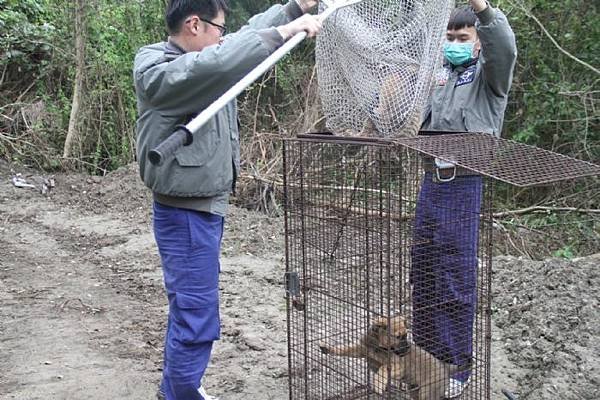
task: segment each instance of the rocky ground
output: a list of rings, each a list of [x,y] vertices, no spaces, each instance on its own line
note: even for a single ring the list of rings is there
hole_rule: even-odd
[[[10,178],[20,171],[23,179],[39,187],[43,183],[40,174],[0,163],[0,399],[153,399],[161,368],[161,351],[166,312],[160,267],[150,227],[150,195],[139,181],[134,166],[116,171],[103,178],[72,174],[56,175],[51,193],[42,196],[36,188],[16,188]],[[600,399],[600,269],[600,255],[568,261],[554,259],[535,261],[505,256],[494,259],[493,399],[503,399],[499,389],[508,388],[524,399]],[[222,305],[222,339],[216,346],[211,364],[204,385],[223,400],[288,398],[286,315],[283,287],[283,220],[232,207],[226,224],[222,253],[221,299]]]

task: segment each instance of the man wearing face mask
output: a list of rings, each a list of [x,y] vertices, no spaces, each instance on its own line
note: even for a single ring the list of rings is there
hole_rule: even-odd
[[[225,19],[229,10],[227,0],[169,0],[166,9],[165,18],[169,34],[168,40],[141,48],[135,58],[133,74],[138,104],[137,137],[137,156],[142,180],[153,192],[153,228],[160,256],[169,308],[164,351],[163,375],[157,397],[168,400],[214,400],[200,384],[209,361],[213,345],[220,335],[219,302],[219,253],[229,195],[235,186],[235,181],[240,168],[240,149],[235,100],[229,103],[195,134],[193,142],[177,151],[173,159],[158,167],[148,161],[148,152],[164,140],[181,124],[185,124],[214,101],[295,34],[304,31],[312,38],[321,28],[320,20],[307,12],[317,4],[316,0],[290,0],[286,5],[274,5],[266,11],[251,18],[246,25],[236,32],[226,36]]]
[[[473,356],[472,337],[477,295],[476,290],[477,280],[479,220],[482,194],[482,178],[440,160],[424,159],[425,174],[417,202],[412,253],[412,266],[410,276],[413,287],[413,335],[415,342],[443,361],[457,365],[467,365]],[[456,132],[473,132],[500,136],[516,59],[515,37],[505,15],[484,0],[470,0],[470,5],[458,8],[451,14],[447,29],[447,40],[444,46],[444,67],[435,79],[433,92],[423,115],[422,131],[431,131],[425,134]],[[454,375],[446,392],[446,398],[456,398],[465,390],[470,378],[470,367]]]

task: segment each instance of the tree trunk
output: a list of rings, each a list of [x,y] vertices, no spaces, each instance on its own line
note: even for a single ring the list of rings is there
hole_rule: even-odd
[[[73,90],[72,105],[67,135],[64,145],[63,158],[70,158],[72,154],[72,148],[74,140],[79,140],[78,120],[82,97],[83,84],[85,64],[86,21],[86,17],[85,0],[76,0],[75,19],[75,38],[76,60],[76,73],[74,86]]]

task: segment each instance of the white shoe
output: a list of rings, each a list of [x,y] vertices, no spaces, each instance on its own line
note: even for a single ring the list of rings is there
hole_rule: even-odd
[[[220,400],[216,397],[208,395],[203,387],[204,386],[200,386],[198,390],[198,391],[203,398],[205,400]]]
[[[459,397],[463,392],[469,383],[468,379],[466,383],[453,378],[450,378],[449,383],[445,391],[445,399],[451,399]]]

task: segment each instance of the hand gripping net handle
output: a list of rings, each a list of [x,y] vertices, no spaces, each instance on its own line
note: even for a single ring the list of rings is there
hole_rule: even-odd
[[[150,150],[148,156],[151,163],[155,165],[161,165],[167,160],[173,157],[176,152],[182,147],[193,143],[193,135],[221,110],[227,104],[232,101],[243,91],[260,77],[302,41],[307,36],[307,32],[301,32],[296,34],[250,72],[209,106],[200,113],[185,126],[178,126],[176,130],[165,140],[155,148]],[[343,1],[327,1],[328,8],[319,15],[320,19],[323,21],[334,12],[340,8],[349,6],[365,0],[345,0]]]

